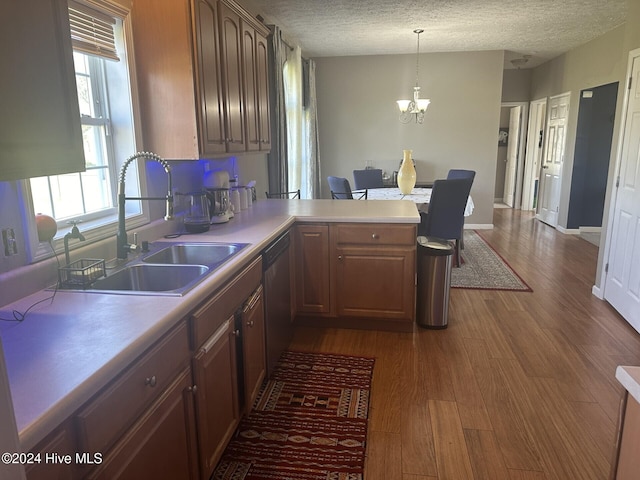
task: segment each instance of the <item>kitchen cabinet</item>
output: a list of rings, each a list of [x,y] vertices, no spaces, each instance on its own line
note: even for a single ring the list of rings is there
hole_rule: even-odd
[[[196,457],[189,341],[186,322],[182,321],[90,401],[75,416],[78,452],[102,455],[102,461],[99,467],[89,473],[88,478],[103,479],[131,479],[152,476],[161,477],[168,472],[174,472],[171,478],[195,478]]]
[[[192,377],[190,367],[186,367],[156,401],[106,456],[103,463],[86,478],[90,480],[137,480],[143,478],[169,478],[173,480],[191,480],[197,478],[196,448]],[[109,418],[117,417],[117,413],[113,411]]]
[[[240,317],[241,327],[242,349],[243,406],[244,413],[249,413],[259,393],[263,381],[266,375],[265,326],[264,303],[264,292],[261,284],[245,304]]]
[[[230,316],[220,327],[207,343],[200,348],[194,358],[194,377],[197,388],[196,395],[196,406],[198,439],[201,479],[208,480],[240,420],[237,384],[236,341],[236,331],[234,325],[234,317]]]
[[[296,313],[301,314],[308,314],[329,315],[331,311],[331,286],[329,238],[329,224],[297,224],[295,228],[295,237],[294,242],[296,265],[295,269],[296,287]]]
[[[0,61],[5,72],[0,79],[0,181],[4,181],[83,171],[85,166],[81,128],[69,25],[68,9],[66,0],[25,0],[17,2],[1,2],[0,15],[3,20],[0,30],[0,43],[5,46],[0,55]]]
[[[610,478],[617,480],[631,480],[637,478],[640,467],[640,458],[637,450],[640,443],[640,404],[625,390],[621,404],[620,415],[618,426],[618,436],[616,444],[615,454]]]
[[[246,147],[247,151],[271,150],[270,133],[269,85],[268,78],[268,49],[267,38],[249,24],[242,21],[242,37],[244,80],[244,100],[246,132]]]
[[[336,299],[337,315],[343,317],[383,318],[389,320],[413,322],[415,315],[416,236],[415,226],[400,226],[369,224],[336,224],[332,226],[334,255],[337,260],[335,273]]]
[[[337,319],[337,322],[323,322],[327,324],[359,328],[388,328],[394,330],[411,330],[415,317],[416,227],[411,225],[333,223],[329,225],[316,225],[300,224],[296,226],[296,252],[297,258],[296,277],[297,317],[303,319]]]
[[[72,426],[70,422],[66,422],[56,429],[31,450],[31,453],[40,454],[40,461],[36,463],[27,464],[25,469],[28,480],[71,480],[77,477],[75,457],[76,452]],[[55,455],[59,458],[70,454],[74,461],[70,463],[60,462],[46,461],[46,455]]]
[[[236,348],[239,336],[245,333],[245,327],[237,328],[235,324],[237,312],[244,307],[245,313],[241,318],[249,325],[252,321],[256,327],[256,334],[246,333],[248,344],[262,352],[254,352],[258,359],[261,354],[263,366],[264,360],[264,335],[258,330],[263,322],[262,298],[260,285],[262,280],[262,258],[258,257],[193,313],[191,320],[193,344],[196,352],[193,361],[194,378],[196,387],[195,401],[200,465],[200,479],[206,480],[210,477],[226,446],[239,422],[242,411],[239,392],[239,379],[256,378],[260,375],[254,361],[249,363],[248,375],[243,365],[238,363],[239,354]],[[241,353],[240,358],[247,357]]]
[[[245,113],[246,85],[244,76],[242,27],[246,25],[266,38],[268,30],[232,0],[185,0],[159,3],[153,0],[137,0],[133,4],[133,34],[136,51],[136,61],[144,148],[157,152],[166,158],[193,159],[249,150],[247,143],[247,119]],[[265,71],[264,76],[256,85],[268,85]],[[268,102],[259,111],[269,115]]]

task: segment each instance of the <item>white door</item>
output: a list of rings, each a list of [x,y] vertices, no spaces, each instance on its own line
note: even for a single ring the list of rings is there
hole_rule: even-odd
[[[514,197],[516,176],[516,172],[518,161],[521,117],[522,107],[518,106],[510,109],[509,132],[505,173],[505,177],[503,197],[503,202],[510,207],[514,207]]]
[[[540,185],[539,206],[537,218],[553,227],[557,227],[561,188],[563,160],[564,162],[566,132],[569,110],[570,93],[550,98],[548,110],[549,114],[546,132],[544,159],[540,176]]]
[[[536,208],[537,200],[536,187],[536,183],[539,179],[540,164],[542,159],[543,145],[543,136],[546,113],[546,107],[547,103],[546,99],[531,102],[527,139],[526,158],[523,184],[522,207],[523,210],[532,210]]]
[[[632,66],[632,80],[625,117],[619,173],[615,195],[611,232],[611,247],[608,255],[604,297],[634,328],[640,332],[640,80],[640,50],[634,59]]]

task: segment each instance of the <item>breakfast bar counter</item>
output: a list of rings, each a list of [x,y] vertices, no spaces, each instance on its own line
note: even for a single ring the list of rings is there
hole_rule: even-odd
[[[250,244],[182,297],[170,296],[128,295],[62,291],[41,290],[36,292],[25,292],[25,296],[0,308],[0,318],[12,318],[14,311],[24,312],[36,302],[51,297],[30,310],[23,322],[0,322],[0,336],[2,340],[21,447],[27,452],[128,366],[138,357],[192,312],[213,292],[224,286],[240,271],[252,262],[270,242],[293,225],[307,222],[417,224],[419,217],[415,204],[410,201],[380,201],[372,202],[329,200],[261,200],[239,213],[227,223],[215,225],[206,233],[182,235],[178,240],[188,242],[238,242]],[[12,272],[12,280],[28,285],[28,276],[20,280],[20,273]],[[152,241],[157,239],[145,237],[144,228],[136,230],[142,240]],[[175,231],[181,228],[180,222],[176,222]]]

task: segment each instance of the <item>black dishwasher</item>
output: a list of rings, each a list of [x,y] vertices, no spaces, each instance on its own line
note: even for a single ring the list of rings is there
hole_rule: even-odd
[[[263,252],[263,277],[265,308],[265,324],[266,346],[267,375],[270,376],[276,364],[281,353],[288,348],[293,332],[291,308],[290,269],[290,258],[289,254],[290,238],[289,232],[286,232],[271,243]]]

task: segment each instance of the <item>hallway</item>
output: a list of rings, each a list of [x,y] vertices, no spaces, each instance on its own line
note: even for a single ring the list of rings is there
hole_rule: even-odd
[[[509,209],[495,209],[493,230],[483,231],[483,236],[531,287],[534,293],[452,289],[448,329],[439,331],[417,329],[412,333],[398,333],[329,329],[298,328],[291,348],[376,357],[370,413],[366,480],[502,480],[603,480],[608,478],[622,389],[615,379],[616,365],[640,365],[640,337],[610,306],[592,295],[598,248],[577,236],[562,234],[533,218],[533,213]]]

